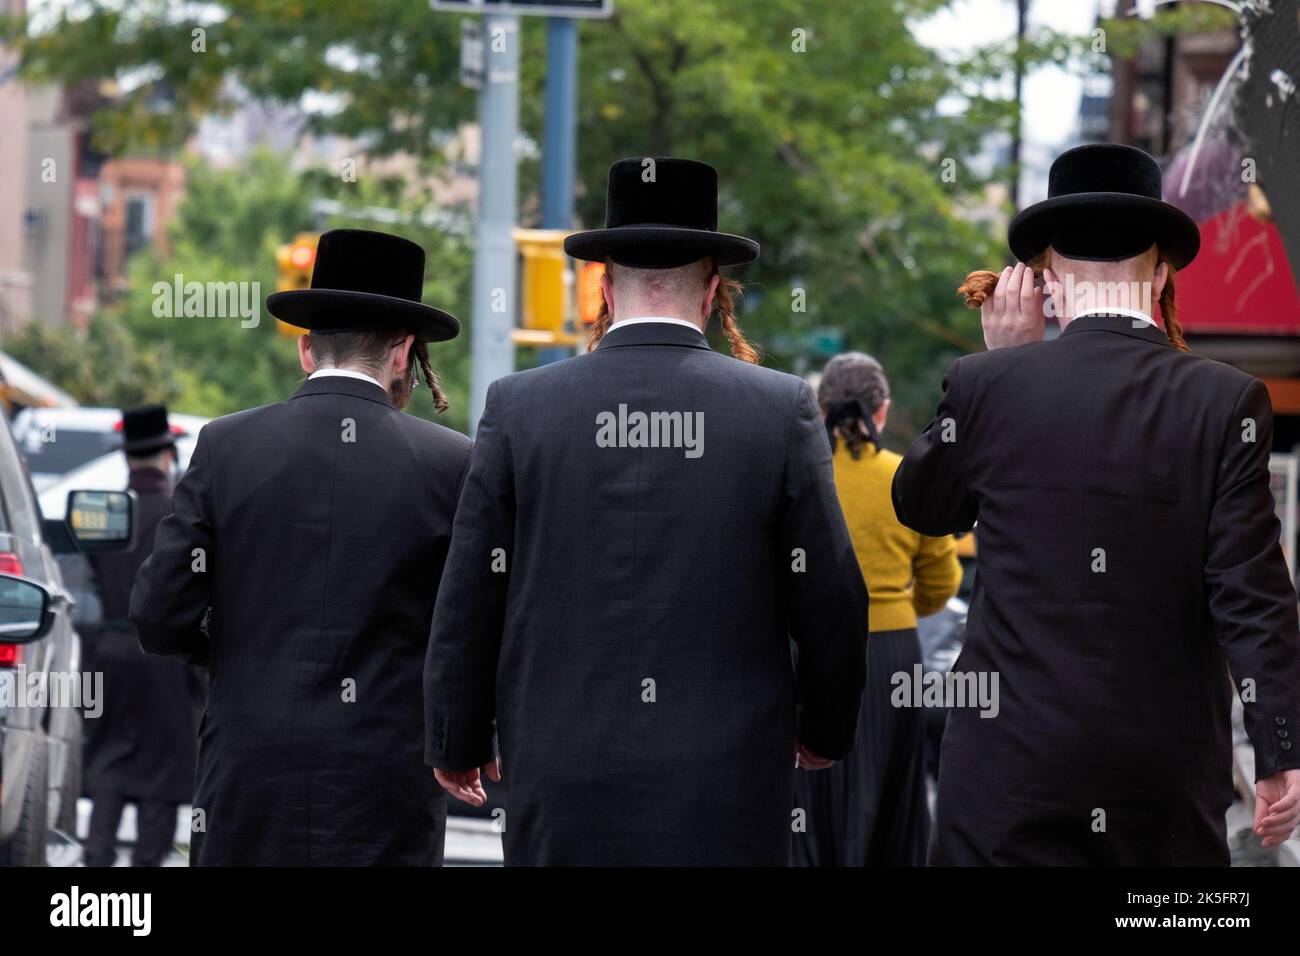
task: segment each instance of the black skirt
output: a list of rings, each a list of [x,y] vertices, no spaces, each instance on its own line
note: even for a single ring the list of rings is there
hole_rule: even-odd
[[[912,707],[896,708],[890,703],[892,674],[911,671],[922,660],[916,629],[873,633],[868,636],[868,668],[856,748],[828,770],[797,770],[795,776],[795,809],[804,811],[794,817],[793,862],[801,866],[924,866],[929,827],[924,768],[925,710]]]

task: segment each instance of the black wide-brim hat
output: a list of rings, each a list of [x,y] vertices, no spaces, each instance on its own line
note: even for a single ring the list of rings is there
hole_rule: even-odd
[[[1066,151],[1055,160],[1050,168],[1048,198],[1019,212],[1008,226],[1008,244],[1018,260],[1026,263],[1049,246],[1067,258],[1097,261],[1116,261],[1137,256],[1155,243],[1179,270],[1194,260],[1201,244],[1198,224],[1186,213],[1162,199],[1162,173],[1155,159],[1141,149],[1119,144],[1088,144]]]
[[[175,444],[175,436],[170,427],[166,407],[157,403],[125,409],[122,413],[123,442],[120,449],[128,454],[142,456],[153,454]]]
[[[267,309],[275,318],[316,333],[357,332],[392,326],[408,329],[424,342],[450,341],[460,333],[460,323],[452,314],[421,303],[426,255],[420,245],[399,236],[367,230],[335,229],[319,236],[310,289],[276,292],[267,298]]]
[[[608,260],[634,268],[653,269],[673,268],[711,257],[721,266],[748,263],[758,258],[760,247],[752,238],[717,232],[717,171],[710,165],[697,161],[664,157],[620,159],[610,167],[608,178],[606,228],[576,233],[565,238],[564,249],[573,258],[602,262]]]

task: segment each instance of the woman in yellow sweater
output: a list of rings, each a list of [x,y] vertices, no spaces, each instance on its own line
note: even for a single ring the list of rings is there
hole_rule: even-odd
[[[890,702],[900,674],[910,683],[922,658],[916,630],[917,618],[941,610],[960,585],[961,571],[952,537],[932,538],[915,533],[898,522],[891,501],[891,482],[902,457],[883,448],[880,437],[889,410],[889,387],[882,365],[864,353],[852,352],[834,357],[826,367],[817,393],[832,448],[837,492],[870,597],[868,669],[856,749],[828,771],[796,771],[795,809],[802,810],[807,831],[794,833],[794,861],[809,866],[924,865],[929,825],[924,772],[924,712],[913,707],[895,708]]]

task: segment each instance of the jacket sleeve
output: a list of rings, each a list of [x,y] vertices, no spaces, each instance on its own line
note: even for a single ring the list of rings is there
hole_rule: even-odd
[[[868,635],[868,594],[837,497],[828,442],[811,388],[800,383],[786,449],[779,557],[786,581],[789,635],[796,645],[796,670],[800,704],[798,741],[823,759],[842,759],[854,746],[865,679],[866,642]]]
[[[960,587],[962,571],[957,555],[955,539],[949,535],[934,537],[921,535],[918,551],[913,563],[914,585],[912,602],[917,617],[924,617],[941,610]]]
[[[935,416],[924,432],[914,440],[895,473],[892,486],[892,497],[897,518],[904,525],[921,534],[935,537],[969,530],[974,525],[978,511],[977,503],[968,486],[963,462],[965,425],[958,386],[960,358],[949,369],[944,382],[944,393]]]
[[[437,596],[424,670],[424,697],[426,728],[426,763],[435,768],[452,771],[474,769],[490,762],[494,756],[495,685],[514,543],[515,514],[514,481],[506,435],[503,430],[499,382],[489,387],[456,514],[448,557]]]
[[[1272,444],[1272,409],[1266,388],[1254,379],[1238,397],[1223,446],[1208,528],[1206,576],[1210,608],[1228,664],[1244,705],[1245,726],[1254,747],[1257,779],[1300,766],[1300,632],[1297,620],[1296,596],[1279,542],[1279,526],[1269,482],[1268,462]]]
[[[205,664],[208,639],[202,628],[211,600],[211,575],[215,560],[212,511],[210,429],[201,429],[189,467],[177,486],[173,499],[173,511],[158,524],[152,554],[140,567],[132,592],[129,612],[143,649],[150,653],[179,656],[193,664]]]

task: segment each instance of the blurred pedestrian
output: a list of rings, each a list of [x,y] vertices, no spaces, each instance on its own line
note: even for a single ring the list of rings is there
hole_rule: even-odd
[[[1201,240],[1195,221],[1161,199],[1161,172],[1153,157],[1129,146],[1096,143],[1065,152],[1051,165],[1048,199],[1022,210],[1009,224],[1008,243],[1020,263],[999,275],[980,307],[988,351],[961,357],[950,367],[936,418],[906,453],[893,481],[898,518],[921,533],[936,535],[979,527],[978,572],[958,671],[994,688],[992,707],[953,706],[945,732],[930,862],[953,865],[1228,865],[1225,814],[1232,800],[1230,709],[1223,676],[1230,671],[1242,700],[1257,774],[1256,832],[1268,847],[1287,839],[1300,811],[1300,636],[1295,595],[1281,548],[1268,467],[1273,444],[1271,403],[1264,383],[1232,367],[1189,353],[1176,318],[1174,278],[1196,256]],[[1059,337],[1045,342],[1045,316],[1050,310],[1064,327]]]
[[[856,748],[827,772],[797,772],[794,806],[805,813],[805,829],[794,836],[794,858],[797,864],[812,866],[918,866],[924,863],[929,826],[925,778],[925,711],[917,707],[892,705],[897,674],[911,681],[922,660],[916,619],[940,611],[961,585],[961,569],[951,536],[928,537],[903,526],[894,514],[889,488],[901,456],[884,448],[881,438],[890,408],[890,387],[883,368],[874,358],[856,351],[831,358],[818,387],[818,398],[832,448],[836,489],[871,600],[870,637],[867,643],[867,682],[863,697],[861,727]]]
[[[79,626],[83,644],[83,671],[103,674],[102,712],[96,717],[85,716],[84,787],[93,804],[84,856],[87,867],[112,866],[116,857],[116,839],[125,803],[136,804],[137,837],[132,857],[133,866],[160,866],[173,845],[179,807],[190,802],[194,787],[197,715],[202,693],[201,677],[182,661],[145,655],[128,614],[135,575],[152,550],[156,526],[171,509],[172,482],[178,456],[164,405],[150,405],[123,410],[123,449],[129,468],[128,489],[135,494],[134,518],[135,536],[130,550],[92,554],[87,556],[102,612],[98,627],[84,619]]]
[[[300,363],[309,376],[290,400],[217,419],[202,428],[189,470],[178,486],[174,513],[160,524],[153,556],[140,571],[131,607],[145,649],[205,663],[213,678],[200,732],[193,860],[200,865],[436,865],[444,855],[445,799],[423,762],[421,667],[470,441],[452,430],[403,413],[420,371],[440,411],[447,405],[428,359],[426,342],[454,339],[460,328],[454,316],[420,303],[426,262],[423,248],[400,237],[361,230],[334,230],[320,237],[311,289],[273,294],[266,304],[274,316],[310,331],[298,339]]]
[[[439,598],[426,670],[430,762],[447,791],[477,806],[484,801],[480,773],[496,774],[495,728],[508,795],[503,837],[506,863],[542,865],[787,865],[791,850],[791,801],[796,754],[804,766],[825,767],[852,749],[862,689],[868,599],[834,490],[829,448],[811,389],[798,378],[762,368],[734,318],[731,282],[719,268],[756,259],[756,242],[716,231],[717,175],[708,165],[669,157],[617,161],[610,170],[606,229],[570,235],[565,250],[579,258],[608,263],[594,350],[583,356],[502,378],[488,392]],[[733,358],[712,351],[703,331],[715,310]],[[799,646],[798,669],[791,669],[790,638]]]

